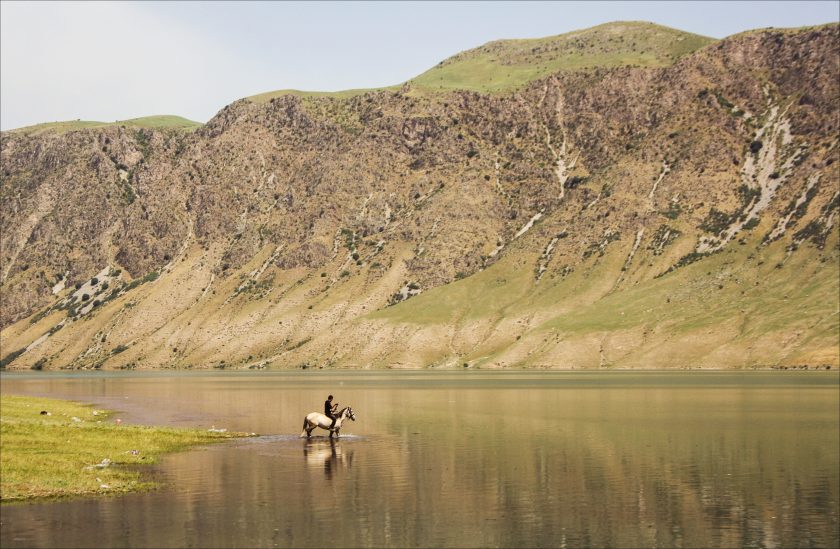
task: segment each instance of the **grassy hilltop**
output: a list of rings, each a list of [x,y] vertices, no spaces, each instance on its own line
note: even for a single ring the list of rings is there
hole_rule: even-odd
[[[714,42],[714,39],[646,22],[615,22],[600,25],[587,29],[544,38],[499,40],[462,52],[444,60],[434,67],[402,84],[381,88],[354,89],[331,92],[280,90],[250,96],[248,100],[260,103],[286,95],[305,97],[329,97],[345,99],[375,91],[396,91],[407,85],[413,95],[456,90],[465,90],[485,93],[510,91],[559,71],[571,71],[590,68],[611,68],[624,66],[661,67],[671,65],[683,56]]]
[[[493,41],[480,47],[460,53],[441,62],[436,66],[409,81],[412,86],[432,90],[444,90],[461,89],[482,92],[499,92],[518,88],[532,81],[560,71],[571,71],[598,67],[609,68],[626,66],[661,67],[671,65],[679,59],[715,41],[714,39],[646,22],[616,22],[546,38]]]
[[[59,134],[78,130],[122,126],[136,128],[157,129],[170,128],[191,130],[199,127],[203,124],[175,115],[158,115],[111,122],[85,121],[68,121],[43,123],[11,130],[12,132],[30,135],[39,135],[47,133],[55,133]]]

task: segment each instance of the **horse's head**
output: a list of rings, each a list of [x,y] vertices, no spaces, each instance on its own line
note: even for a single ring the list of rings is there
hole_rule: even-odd
[[[357,420],[356,419],[356,417],[351,407],[347,407],[345,415],[348,417],[353,421]]]

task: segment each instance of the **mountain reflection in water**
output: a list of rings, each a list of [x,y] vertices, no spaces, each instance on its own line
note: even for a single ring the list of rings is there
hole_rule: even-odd
[[[328,375],[256,374],[85,376],[3,375],[2,391],[56,396],[103,403],[125,411],[125,420],[223,427],[260,432],[263,436],[169,456],[154,471],[166,487],[151,493],[3,507],[2,546],[126,547],[421,546],[668,546],[741,547],[838,546],[840,385],[837,374],[813,373],[553,373],[470,374],[416,373],[356,373]],[[331,392],[361,415],[338,440],[298,438],[301,420]]]

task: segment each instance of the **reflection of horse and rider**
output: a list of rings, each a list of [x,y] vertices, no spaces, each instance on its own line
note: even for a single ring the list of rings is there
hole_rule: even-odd
[[[324,413],[312,412],[305,417],[303,424],[303,431],[300,436],[310,437],[313,431],[317,426],[330,432],[329,436],[331,439],[334,433],[337,438],[344,420],[348,418],[355,422],[356,417],[351,407],[347,406],[338,412],[338,402],[333,403],[333,395],[329,395],[327,399],[324,403]]]
[[[309,438],[305,441],[303,451],[307,466],[313,469],[322,469],[328,479],[332,479],[334,474],[341,470],[350,468],[352,464],[353,454],[352,450],[342,449],[341,443],[334,438]]]

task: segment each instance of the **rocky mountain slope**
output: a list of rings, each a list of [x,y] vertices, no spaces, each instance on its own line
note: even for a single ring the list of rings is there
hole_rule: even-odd
[[[578,368],[719,367],[836,367],[840,361],[838,109],[839,26],[749,32],[716,42],[645,23],[618,23],[523,45],[523,41],[497,42],[459,55],[400,87],[339,94],[276,93],[235,101],[198,129],[123,124],[69,131],[2,133],[0,355],[6,368],[521,367]],[[513,68],[502,86],[487,81],[506,66]]]

